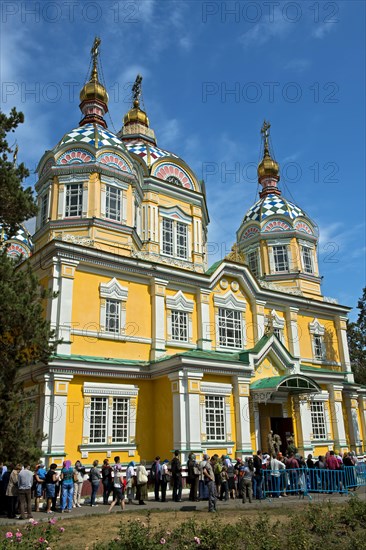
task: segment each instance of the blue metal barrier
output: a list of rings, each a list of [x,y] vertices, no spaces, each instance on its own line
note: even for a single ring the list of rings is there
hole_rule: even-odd
[[[301,497],[307,496],[311,499],[311,493],[324,493],[329,494],[334,493],[347,494],[350,489],[355,489],[361,486],[366,486],[366,463],[360,463],[354,466],[345,466],[338,470],[300,468],[296,469],[268,470],[264,470],[263,483],[263,492],[264,498],[278,498],[284,496],[297,495]]]

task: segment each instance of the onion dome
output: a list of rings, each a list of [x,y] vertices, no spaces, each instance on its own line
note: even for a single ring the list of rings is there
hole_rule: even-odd
[[[141,85],[142,79],[142,75],[137,75],[135,82],[132,88],[133,102],[132,108],[125,114],[123,121],[124,125],[120,133],[120,138],[131,139],[141,138],[144,141],[150,142],[156,146],[156,139],[154,130],[149,127],[149,120],[145,111],[140,108]]]
[[[244,223],[251,221],[263,222],[264,221],[272,216],[284,216],[292,220],[294,220],[299,217],[308,217],[303,210],[283,197],[276,194],[268,194],[255,203],[247,212],[244,217],[243,222]]]
[[[107,125],[103,117],[108,111],[108,106],[109,96],[104,86],[99,82],[98,71],[98,63],[99,47],[101,42],[100,38],[96,37],[91,51],[92,61],[92,69],[90,79],[83,87],[80,93],[80,108],[85,117],[80,122],[81,126],[85,124],[96,123],[106,128]]]
[[[269,136],[270,122],[264,121],[261,131],[264,143],[263,160],[259,163],[257,171],[258,177],[258,182],[262,185],[263,189],[260,194],[261,199],[262,198],[269,194],[281,195],[281,193],[277,186],[278,182],[280,178],[279,173],[279,164],[271,157],[269,146]]]

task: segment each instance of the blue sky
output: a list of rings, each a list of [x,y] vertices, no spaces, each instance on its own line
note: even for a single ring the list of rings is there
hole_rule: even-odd
[[[276,158],[281,166],[281,186],[284,196],[302,207],[318,225],[320,233],[319,256],[324,295],[335,297],[342,303],[355,307],[365,281],[365,3],[360,1],[334,2],[214,2],[157,0],[17,2],[4,0],[1,6],[1,52],[2,108],[6,113],[13,105],[25,113],[26,122],[16,135],[20,149],[19,158],[33,171],[44,151],[53,147],[66,132],[77,126],[80,119],[78,93],[87,76],[91,45],[96,34],[102,37],[101,55],[104,79],[110,95],[108,127],[118,131],[129,105],[129,86],[139,71],[143,76],[143,100],[159,145],[180,155],[206,183],[211,221],[209,231],[211,264],[230,249],[244,214],[257,198],[256,166],[260,153],[260,128],[264,118],[271,120],[271,138]],[[34,184],[37,178],[33,173],[28,182]]]

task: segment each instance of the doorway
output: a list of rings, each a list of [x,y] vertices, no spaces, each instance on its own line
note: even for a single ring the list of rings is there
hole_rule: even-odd
[[[293,423],[292,418],[271,417],[271,429],[274,434],[278,434],[280,436],[282,443],[280,447],[281,452],[284,453],[287,451],[288,444],[287,443],[287,438],[293,434]]]

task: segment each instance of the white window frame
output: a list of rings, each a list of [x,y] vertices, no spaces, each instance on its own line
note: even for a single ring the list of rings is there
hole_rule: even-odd
[[[81,449],[93,451],[107,448],[115,448],[115,450],[130,448],[136,448],[135,438],[136,436],[136,402],[138,394],[138,387],[134,385],[120,384],[104,384],[88,382],[84,382],[83,390],[84,402],[84,410],[83,433]],[[93,429],[92,418],[92,402],[98,398],[104,406],[104,418],[105,436],[96,441],[92,436]],[[121,438],[114,437],[115,429],[119,427],[115,422],[115,405],[118,399],[125,404],[127,409],[125,413],[126,422],[123,429],[126,433],[125,437]]]
[[[50,206],[49,201],[49,194],[48,190],[40,196],[40,227],[43,227],[48,222],[49,218],[49,210]]]
[[[79,182],[72,182],[65,184],[65,207],[64,218],[78,218],[82,217],[83,213],[83,183]],[[69,213],[70,209],[70,204],[68,206],[68,202],[70,203],[71,197],[70,193],[72,188],[77,188],[78,190],[76,194],[77,198],[78,198],[76,208],[77,206],[77,213],[72,215]]]
[[[123,191],[119,188],[115,186],[106,184],[105,189],[105,217],[106,219],[120,223],[122,220]],[[116,201],[116,208],[111,209],[111,201]],[[112,195],[116,195],[113,197]]]
[[[246,303],[243,299],[239,299],[230,289],[225,295],[214,295],[215,316],[216,336],[216,350],[237,350],[244,349],[246,344],[245,337],[245,317]],[[233,310],[239,313],[240,324],[241,328],[241,341],[242,345],[240,347],[231,345],[224,345],[220,344],[220,330],[221,326],[220,313],[221,309],[228,310]]]
[[[218,328],[219,346],[220,348],[243,349],[242,315],[240,311],[230,308],[221,308],[218,309]],[[233,336],[228,336],[230,332]]]
[[[222,442],[226,441],[225,405],[225,396],[209,395],[205,395],[206,435],[207,442]]]
[[[180,210],[176,209],[170,209],[166,211],[160,210],[161,221],[160,222],[160,251],[161,255],[171,258],[185,261],[189,261],[191,254],[191,238],[189,229],[192,225],[192,221],[189,217],[184,215]],[[168,220],[171,225],[172,240],[171,253],[164,251],[164,245],[165,241],[163,237],[165,233],[164,225]],[[185,255],[179,254],[178,253],[181,246],[179,243],[179,228],[185,228],[185,246],[184,244],[185,251]]]
[[[100,196],[101,200],[100,205],[100,215],[102,218],[112,222],[123,224],[127,224],[127,196],[128,184],[124,182],[118,180],[112,177],[106,176],[103,173],[101,176],[101,187]],[[115,219],[114,217],[111,217],[107,211],[108,200],[107,193],[107,188],[114,189],[120,193],[120,212],[119,219]]]
[[[106,307],[105,326],[105,331],[109,333],[116,334],[120,334],[121,322],[121,304],[119,300],[111,299],[107,297],[105,303]],[[117,309],[114,313],[111,309],[113,306]],[[114,328],[112,327],[114,323]]]
[[[194,308],[194,301],[186,298],[183,292],[180,290],[173,296],[166,296],[167,322],[167,345],[171,346],[186,347],[190,348],[194,347],[193,340],[193,329],[192,316]],[[174,311],[186,314],[187,318],[187,340],[177,340],[173,338],[173,324],[172,315]]]
[[[183,311],[175,310],[171,310],[172,337],[172,341],[177,342],[189,342],[189,322],[188,313]]]
[[[315,275],[315,259],[314,255],[315,249],[315,245],[307,241],[301,240],[299,238],[298,243],[300,247],[301,263],[302,269],[305,274],[311,275]],[[305,254],[309,254],[308,259],[310,262],[310,266],[311,270],[309,271],[307,268],[305,257]]]
[[[320,324],[318,320],[314,318],[313,322],[309,323],[309,330],[311,337],[312,343],[313,359],[316,361],[322,361],[326,360],[326,348],[324,339],[325,331],[325,326]],[[322,351],[321,356],[317,352],[318,345],[316,343],[316,339],[319,339],[320,344]]]
[[[116,278],[112,278],[108,283],[100,283],[99,289],[100,297],[100,331],[104,333],[117,336],[119,335],[124,334],[126,325],[126,304],[128,296],[128,289],[120,285]],[[117,302],[119,305],[119,325],[118,330],[112,331],[107,328],[107,301],[112,302]]]
[[[226,446],[226,444],[232,443],[232,426],[231,422],[232,414],[230,402],[230,397],[232,394],[233,388],[231,384],[208,382],[201,381],[200,387],[202,399],[200,401],[201,434],[201,441],[204,447],[215,447],[215,445]],[[207,402],[206,398],[213,398],[218,397],[223,404],[224,422],[224,439],[212,439],[207,437],[207,415],[206,406]]]
[[[261,264],[260,249],[258,245],[251,245],[246,248],[244,248],[243,252],[246,259],[246,263],[249,267],[250,271],[254,277],[261,277],[262,273]],[[257,267],[257,273],[255,273],[255,269],[253,272],[251,265],[250,259],[251,255],[255,255]]]
[[[312,435],[312,439],[316,441],[323,440],[327,440],[328,436],[327,425],[327,421],[325,409],[325,404],[324,400],[319,400],[315,399],[310,402],[311,423]]]
[[[292,258],[291,256],[290,241],[289,239],[280,239],[282,240],[268,241],[267,240],[270,267],[271,274],[286,274],[291,272]],[[287,262],[288,270],[277,270],[274,251],[274,247],[281,247],[279,246],[286,248]]]

